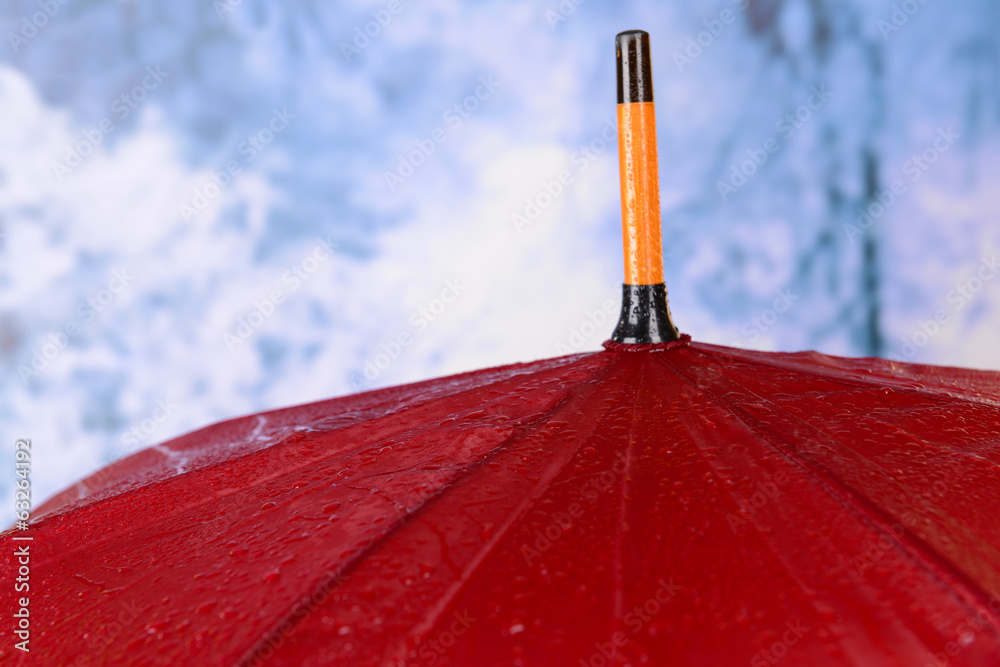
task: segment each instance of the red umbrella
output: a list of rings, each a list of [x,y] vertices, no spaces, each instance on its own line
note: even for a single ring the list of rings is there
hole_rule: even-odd
[[[217,424],[122,460],[49,501],[28,529],[3,534],[5,553],[30,545],[30,656],[3,642],[0,659],[28,664],[31,654],[43,664],[398,665],[844,665],[994,665],[1000,655],[1000,478],[1000,374],[807,353],[781,354],[745,351],[691,342],[670,323],[660,272],[655,187],[655,154],[648,151],[652,110],[621,108],[652,103],[646,33],[619,35],[623,183],[627,277],[622,321],[603,351],[491,369],[266,413]],[[4,610],[19,604],[12,586],[3,586]]]

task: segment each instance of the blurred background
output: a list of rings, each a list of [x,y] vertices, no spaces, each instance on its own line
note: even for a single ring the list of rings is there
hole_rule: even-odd
[[[997,249],[1000,245],[1000,7],[994,2],[800,0],[465,2],[457,0],[346,2],[251,0],[7,0],[0,10],[0,435],[10,462],[16,438],[32,439],[34,504],[113,460],[209,423],[248,413],[483,367],[598,349],[617,318],[622,274],[615,111],[614,34],[635,27],[651,32],[656,85],[666,274],[674,320],[697,340],[763,350],[802,351],[1000,369]],[[13,504],[13,469],[0,478],[0,492]]]

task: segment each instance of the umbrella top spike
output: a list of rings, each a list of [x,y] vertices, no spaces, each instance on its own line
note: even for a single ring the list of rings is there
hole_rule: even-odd
[[[639,30],[630,30],[619,33],[616,37],[617,66],[617,104],[632,103],[653,102],[653,87],[650,58],[649,37],[647,32]]]
[[[654,100],[649,35],[640,29],[620,32],[616,38],[617,66],[617,112],[625,276],[620,319],[612,335],[612,342],[628,344],[662,343],[678,340],[680,335],[669,314],[663,268]]]

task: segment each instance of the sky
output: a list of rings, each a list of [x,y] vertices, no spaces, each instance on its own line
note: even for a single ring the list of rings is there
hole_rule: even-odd
[[[4,3],[0,19],[0,436],[12,466],[16,439],[31,438],[34,504],[114,460],[211,423],[249,413],[479,368],[600,348],[617,320],[622,274],[615,108],[614,35],[633,27],[650,31],[656,95],[666,278],[674,321],[697,340],[760,350],[816,350],[833,355],[886,357],[897,361],[998,369],[1000,192],[991,181],[1000,159],[1000,8],[984,0],[959,3],[743,0],[700,3],[567,0],[560,2],[351,2],[57,0]],[[0,492],[13,503],[13,474],[0,478]]]

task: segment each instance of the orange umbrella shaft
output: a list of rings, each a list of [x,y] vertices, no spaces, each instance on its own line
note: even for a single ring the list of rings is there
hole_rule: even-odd
[[[620,179],[622,210],[625,283],[631,285],[652,285],[664,282],[662,252],[657,151],[654,102],[626,103],[617,106],[619,142]]]

